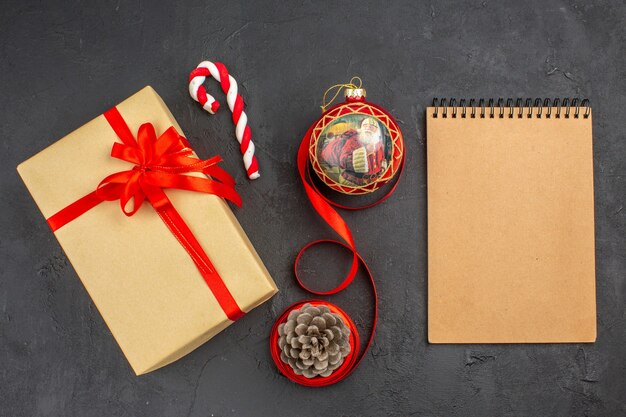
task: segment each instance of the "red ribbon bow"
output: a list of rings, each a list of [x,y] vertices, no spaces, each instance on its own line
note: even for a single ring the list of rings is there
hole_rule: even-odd
[[[187,141],[172,126],[157,138],[153,124],[147,123],[140,126],[136,140],[116,107],[103,114],[122,142],[115,142],[110,156],[135,164],[132,169],[111,174],[101,181],[96,190],[90,193],[51,216],[47,221],[54,232],[102,202],[118,200],[125,215],[130,216],[136,213],[147,198],[158,214],[190,256],[224,312],[230,320],[234,321],[243,316],[243,312],[219,275],[204,250],[162,189],[171,188],[217,195],[241,206],[241,198],[234,189],[235,182],[231,176],[217,165],[222,159],[217,156],[203,161],[195,156]]]
[[[131,170],[118,172],[108,176],[99,184],[96,193],[100,199],[110,201],[119,199],[122,210],[127,216],[131,216],[138,211],[146,197],[157,211],[169,202],[162,188],[173,188],[218,195],[231,201],[241,207],[241,199],[234,189],[235,182],[229,174],[217,165],[222,159],[218,156],[203,161],[195,157],[185,138],[179,135],[174,127],[170,127],[157,139],[153,124],[145,123],[139,129],[136,142],[130,131],[124,128],[115,129],[123,143],[114,143],[110,156],[135,164]],[[194,172],[209,175],[212,179],[187,175]],[[129,212],[128,207],[131,202],[133,207]],[[108,112],[104,115],[108,118],[112,116]]]

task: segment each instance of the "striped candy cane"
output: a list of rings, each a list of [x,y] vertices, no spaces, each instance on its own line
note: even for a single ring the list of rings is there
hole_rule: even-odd
[[[207,76],[211,76],[220,82],[222,89],[226,95],[228,105],[232,113],[232,120],[236,126],[235,131],[236,137],[240,145],[240,150],[243,156],[243,160],[248,176],[251,180],[259,178],[258,163],[255,154],[255,148],[254,144],[251,140],[251,134],[249,126],[247,124],[247,114],[243,111],[244,105],[242,97],[238,93],[237,81],[229,74],[225,66],[220,62],[213,63],[209,61],[203,61],[190,73],[189,80],[189,92],[192,98],[200,103],[205,110],[213,115],[219,108],[219,103],[209,94],[206,91],[203,84]]]

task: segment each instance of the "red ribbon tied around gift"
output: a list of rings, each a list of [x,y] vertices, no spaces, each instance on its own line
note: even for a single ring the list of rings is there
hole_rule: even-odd
[[[204,160],[197,158],[186,139],[179,134],[173,126],[169,128],[157,138],[154,126],[148,123],[141,125],[135,138],[116,107],[103,114],[122,143],[115,142],[111,152],[112,157],[126,161],[134,165],[131,169],[112,174],[103,179],[94,191],[59,211],[47,220],[53,231],[57,230],[102,202],[119,200],[121,208],[126,216],[133,216],[147,199],[192,259],[223,310],[229,319],[235,321],[244,314],[214,267],[204,250],[165,193],[163,189],[170,188],[212,194],[226,199],[241,207],[241,198],[234,188],[234,179],[224,170],[217,165],[222,159],[218,156]]]

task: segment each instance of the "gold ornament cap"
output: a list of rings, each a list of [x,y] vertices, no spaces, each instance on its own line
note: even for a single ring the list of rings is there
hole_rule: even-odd
[[[358,100],[366,97],[366,90],[362,88],[346,88],[344,93],[346,98],[351,99]]]

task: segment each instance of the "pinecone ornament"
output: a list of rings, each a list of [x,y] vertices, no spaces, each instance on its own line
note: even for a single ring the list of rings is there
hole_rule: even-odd
[[[280,357],[283,362],[289,364],[296,374],[311,378],[318,376],[326,377],[331,375],[333,371],[340,367],[350,352],[351,348],[349,343],[350,331],[339,315],[332,313],[328,307],[322,305],[314,306],[308,303],[299,308],[290,312],[287,321],[278,326],[278,345],[282,351]]]

